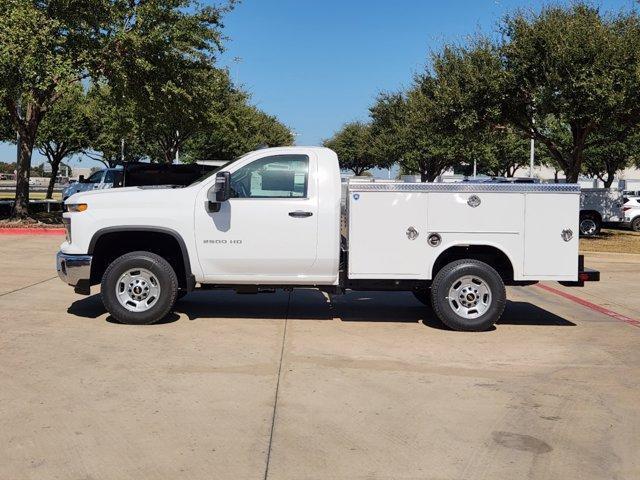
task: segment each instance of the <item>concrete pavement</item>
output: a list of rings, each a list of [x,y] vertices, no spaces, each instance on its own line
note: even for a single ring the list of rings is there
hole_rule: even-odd
[[[535,287],[509,288],[506,313],[495,331],[464,334],[447,330],[408,293],[352,293],[329,300],[314,290],[247,295],[219,292],[193,292],[177,305],[176,314],[163,324],[143,327],[125,326],[110,322],[97,295],[80,297],[54,277],[53,258],[60,238],[0,237],[0,386],[0,478],[188,479],[498,479],[529,478],[634,479],[640,477],[640,417],[637,413],[640,402],[640,330]],[[634,271],[616,257],[588,258],[587,263],[603,270],[603,283],[591,289],[569,289],[597,304],[599,296],[637,316],[635,301],[627,301],[624,287]]]

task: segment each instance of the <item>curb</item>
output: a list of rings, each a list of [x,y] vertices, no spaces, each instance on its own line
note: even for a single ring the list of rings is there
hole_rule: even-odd
[[[3,235],[65,235],[65,228],[0,228],[0,236]]]

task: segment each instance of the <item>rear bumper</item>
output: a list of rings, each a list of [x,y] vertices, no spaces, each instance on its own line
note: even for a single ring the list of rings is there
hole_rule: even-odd
[[[583,287],[585,282],[595,282],[600,281],[600,271],[584,267],[584,256],[579,254],[578,259],[578,280],[573,282],[558,282],[564,286],[577,287]]]
[[[76,293],[88,294],[90,285],[92,255],[74,255],[66,254],[62,252],[58,252],[56,256],[56,266],[58,274],[61,280],[70,285],[75,287]]]

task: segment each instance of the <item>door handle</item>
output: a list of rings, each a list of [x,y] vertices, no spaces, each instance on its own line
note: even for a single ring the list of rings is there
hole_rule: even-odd
[[[313,215],[313,213],[311,212],[302,211],[298,210],[298,211],[289,212],[288,215],[295,218],[302,218],[309,217]]]

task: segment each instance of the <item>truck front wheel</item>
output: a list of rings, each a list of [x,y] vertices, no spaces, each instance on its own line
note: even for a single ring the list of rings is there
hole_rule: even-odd
[[[142,325],[154,323],[164,318],[171,310],[175,303],[178,291],[178,282],[176,274],[170,264],[163,258],[151,252],[137,251],[123,255],[112,262],[107,268],[103,276],[101,284],[101,294],[104,306],[114,319],[121,323]]]
[[[454,330],[467,331],[483,331],[489,329],[502,315],[506,302],[506,293],[504,283],[500,275],[489,265],[481,261],[470,259],[462,259],[450,263],[441,269],[433,280],[431,291],[433,310],[443,323]]]

